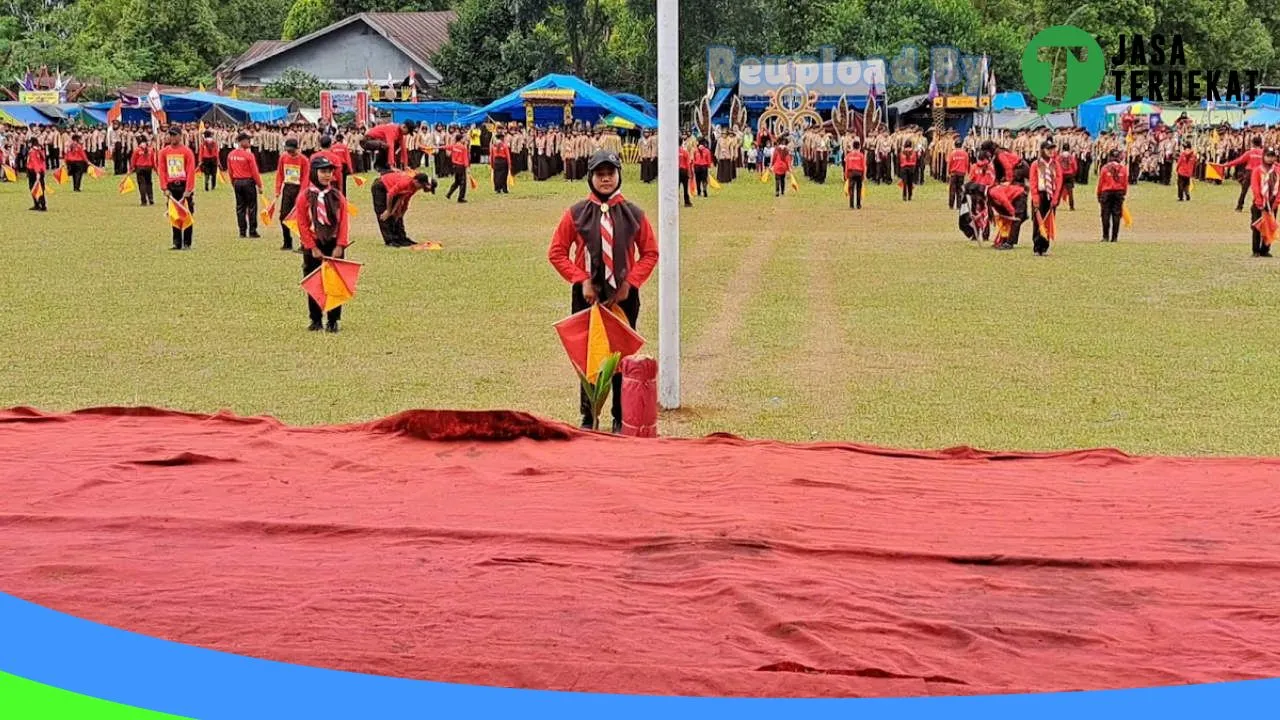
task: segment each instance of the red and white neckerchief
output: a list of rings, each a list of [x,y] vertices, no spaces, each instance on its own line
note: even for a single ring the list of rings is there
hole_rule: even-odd
[[[600,222],[601,252],[605,273],[605,278],[610,287],[617,288],[617,282],[614,273],[613,243],[614,239],[613,224],[610,213],[612,199],[599,203],[601,214]],[[589,251],[587,251],[588,268],[591,260]]]
[[[331,190],[331,188],[316,192],[316,201],[315,224],[323,226],[327,226],[331,224],[327,209],[326,196]]]

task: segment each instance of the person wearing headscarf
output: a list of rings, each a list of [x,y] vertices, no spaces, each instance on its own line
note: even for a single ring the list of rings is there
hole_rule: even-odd
[[[349,219],[346,200],[333,177],[335,166],[328,156],[319,156],[312,160],[311,166],[314,182],[309,183],[298,203],[297,219],[300,245],[303,251],[303,274],[304,278],[321,266],[326,257],[343,258],[349,242]],[[323,308],[308,294],[308,307],[310,322],[309,331],[321,331],[324,318]],[[341,305],[327,312],[327,323],[322,328],[331,333],[338,333],[342,309]]]

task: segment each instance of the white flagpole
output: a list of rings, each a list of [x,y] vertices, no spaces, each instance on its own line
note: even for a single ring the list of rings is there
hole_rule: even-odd
[[[678,0],[657,0],[659,152],[658,232],[659,248],[659,404],[665,409],[680,408],[680,291],[678,177],[677,166],[679,115],[679,47]]]

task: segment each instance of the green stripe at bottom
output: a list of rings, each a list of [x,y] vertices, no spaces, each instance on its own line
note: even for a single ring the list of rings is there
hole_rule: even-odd
[[[119,704],[66,691],[12,675],[0,672],[0,718],[10,720],[182,720],[175,716]]]

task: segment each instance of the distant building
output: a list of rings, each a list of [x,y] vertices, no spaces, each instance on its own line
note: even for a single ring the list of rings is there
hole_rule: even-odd
[[[270,40],[254,42],[243,55],[227,60],[215,71],[228,92],[233,85],[243,88],[260,88],[274,81],[287,69],[298,68],[320,79],[323,84],[332,88],[365,88],[371,80],[380,87],[386,86],[390,76],[396,84],[404,84],[412,69],[420,94],[429,95],[444,79],[430,63],[430,58],[448,41],[450,24],[457,18],[454,11],[436,12],[373,12],[354,15],[301,38],[289,42]]]

